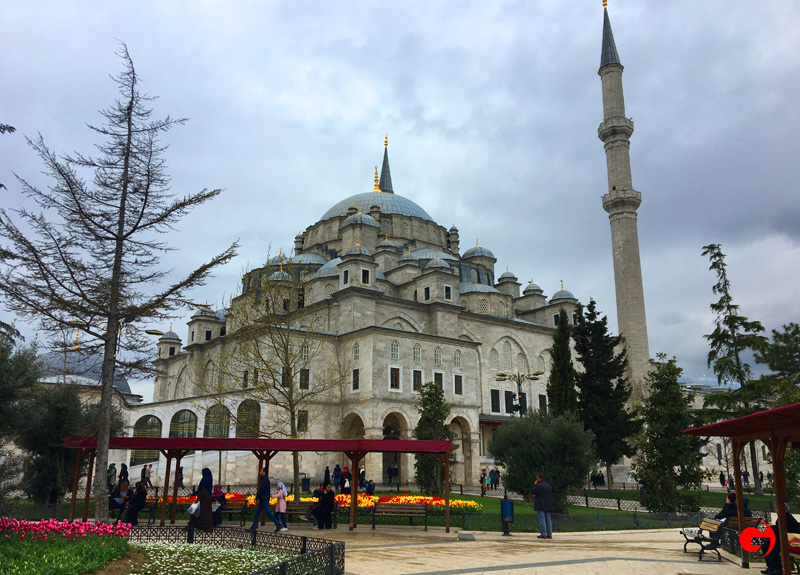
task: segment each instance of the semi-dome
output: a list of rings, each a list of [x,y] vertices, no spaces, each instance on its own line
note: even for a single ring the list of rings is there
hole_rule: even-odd
[[[492,286],[481,284],[472,283],[464,282],[460,282],[459,285],[459,293],[463,294],[470,293],[502,293]]]
[[[329,262],[325,257],[320,254],[312,252],[308,252],[292,256],[288,261],[289,263],[294,264],[317,265],[324,265]]]
[[[458,258],[445,251],[438,251],[428,248],[421,248],[413,251],[412,254],[416,260],[432,260],[438,257],[443,260],[458,261]]]
[[[339,273],[338,266],[342,261],[341,257],[337,257],[323,265],[316,273],[314,277],[315,278],[334,277],[338,277]]]
[[[485,257],[489,258],[496,259],[493,253],[488,249],[482,246],[476,246],[469,249],[463,254],[462,259],[466,259],[474,257]]]
[[[374,218],[367,214],[360,212],[351,215],[345,219],[339,228],[344,228],[353,225],[365,225],[374,227],[378,228],[379,224]]]
[[[555,293],[551,298],[551,302],[556,300],[563,299],[577,299],[572,293],[562,288],[562,289]]]
[[[338,202],[323,215],[320,221],[325,221],[337,217],[346,217],[348,208],[354,206],[368,212],[371,206],[379,206],[382,214],[393,214],[418,218],[429,221],[434,221],[429,214],[414,202],[402,196],[391,193],[381,193],[367,192],[354,195]]]

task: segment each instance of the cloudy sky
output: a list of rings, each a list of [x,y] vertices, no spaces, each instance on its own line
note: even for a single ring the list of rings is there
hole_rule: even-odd
[[[220,304],[236,291],[242,270],[263,264],[268,250],[291,250],[294,235],[316,221],[331,205],[350,195],[371,190],[374,165],[380,162],[387,132],[394,190],[421,205],[439,224],[459,227],[464,250],[477,240],[495,253],[499,272],[507,267],[524,282],[533,279],[550,295],[563,285],[585,303],[592,296],[617,329],[609,225],[600,198],[607,188],[605,154],[595,131],[602,118],[599,66],[603,15],[602,0],[493,2],[302,2],[11,2],[5,3],[0,28],[4,55],[0,62],[0,121],[19,130],[0,139],[0,204],[9,207],[24,205],[14,173],[45,186],[40,162],[23,140],[40,132],[56,152],[91,151],[96,140],[85,124],[99,122],[98,112],[117,96],[109,76],[122,70],[114,50],[124,40],[158,114],[190,117],[190,123],[169,133],[167,161],[176,193],[223,187],[225,194],[186,217],[169,240],[181,249],[165,262],[180,276],[239,238],[241,255],[194,295],[196,301]],[[800,319],[800,291],[796,286],[800,256],[800,145],[800,3],[788,0],[758,2],[611,0],[609,11],[624,71],[627,114],[636,121],[631,150],[634,187],[643,193],[639,229],[651,353],[675,354],[689,376],[707,374],[705,334],[714,329],[709,306],[714,279],[700,254],[703,244],[721,243],[728,259],[734,298],[744,314],[771,329]],[[174,327],[184,335],[183,318]]]

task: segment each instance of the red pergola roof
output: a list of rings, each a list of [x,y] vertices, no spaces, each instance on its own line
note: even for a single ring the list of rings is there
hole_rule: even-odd
[[[800,403],[758,412],[737,418],[723,421],[695,428],[685,430],[684,433],[705,437],[712,436],[730,437],[743,441],[748,441],[770,437],[787,438],[791,441],[800,441]]]
[[[418,453],[449,453],[451,446],[450,441],[396,440],[353,440],[319,439],[200,438],[153,438],[131,437],[111,437],[109,441],[109,449],[173,450],[177,449],[190,450],[229,451],[297,451],[343,452],[348,451]],[[67,437],[64,441],[65,447],[96,449],[97,438],[75,437]]]

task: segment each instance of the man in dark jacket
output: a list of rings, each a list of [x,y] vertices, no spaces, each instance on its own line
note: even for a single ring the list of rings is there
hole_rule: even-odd
[[[722,520],[729,518],[738,516],[737,509],[736,496],[736,492],[728,492],[727,501],[723,506],[720,512],[715,515],[713,519]],[[749,499],[746,497],[743,498],[744,508],[744,517],[752,517],[752,512],[748,507],[749,503]]]
[[[541,474],[538,474],[533,489],[534,505],[534,509],[537,513],[540,530],[540,535],[536,538],[543,539],[552,539],[552,525],[551,514],[554,508],[552,487],[542,478]]]
[[[780,531],[777,518],[773,529],[776,535],[776,539],[775,544],[771,552],[764,557],[767,568],[761,572],[767,575],[781,575],[783,572],[781,562],[781,542]],[[785,504],[785,512],[787,528],[787,533],[800,533],[800,525],[790,512],[789,504]]]
[[[271,485],[265,470],[263,469],[259,472],[260,484],[258,492],[256,496],[257,505],[256,505],[254,521],[249,529],[255,532],[258,528],[258,523],[262,510],[266,515],[276,526],[275,531],[280,531],[282,527],[278,520],[272,513],[270,509]]]

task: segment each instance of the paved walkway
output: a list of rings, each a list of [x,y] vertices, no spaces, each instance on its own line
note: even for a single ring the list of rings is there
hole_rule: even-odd
[[[374,532],[368,524],[350,532],[345,524],[334,530],[320,532],[303,525],[290,527],[290,534],[315,536],[344,541],[346,545],[346,574],[351,575],[533,575],[589,575],[600,574],[617,575],[640,574],[733,575],[742,573],[738,559],[723,552],[724,559],[722,564],[709,556],[702,562],[697,562],[697,553],[683,554],[683,540],[677,529],[637,531],[557,533],[552,540],[538,540],[535,533],[518,533],[506,538],[496,532],[459,532],[457,528],[447,535],[443,528],[431,527],[427,533],[420,527],[379,526]],[[748,574],[760,573],[760,565],[754,564]]]

